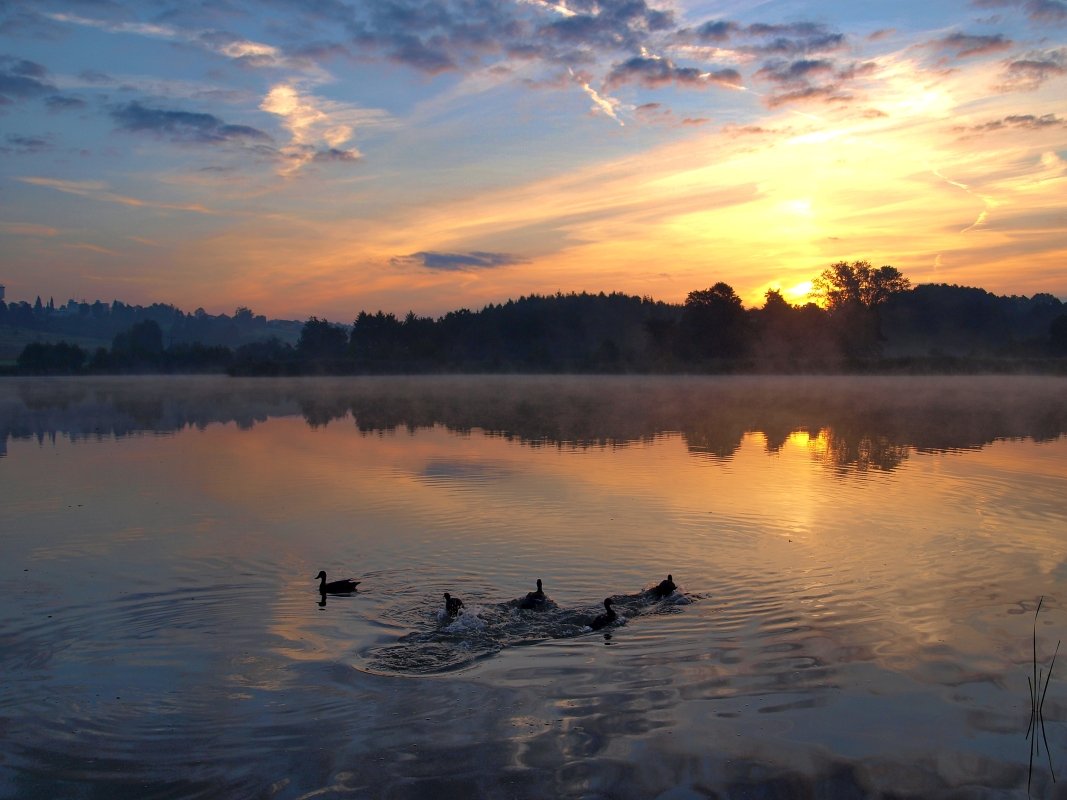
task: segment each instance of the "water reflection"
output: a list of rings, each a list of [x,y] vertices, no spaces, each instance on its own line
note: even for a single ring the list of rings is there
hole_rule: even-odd
[[[852,378],[842,377],[602,378],[524,377],[441,377],[287,380],[240,380],[219,378],[6,380],[0,383],[0,454],[11,439],[122,437],[233,422],[243,430],[274,417],[301,416],[313,430],[352,420],[361,433],[374,434],[404,430],[410,432],[440,426],[459,435],[478,430],[532,447],[623,447],[677,432],[694,456],[722,461],[733,459],[747,434],[763,433],[768,454],[777,453],[792,436],[806,435],[814,457],[841,471],[894,470],[914,452],[941,452],[982,447],[998,439],[1017,438],[1045,441],[1067,434],[1067,380],[1052,377]]]
[[[422,378],[324,381],[114,380],[0,382],[0,441],[12,445],[0,468],[0,797],[549,797],[678,798],[701,797],[1025,796],[1027,690],[1036,602],[1046,594],[1038,631],[1039,663],[1047,664],[1064,627],[1067,568],[1063,381],[1040,380],[654,379]],[[1067,749],[1067,702],[1057,668],[1045,709],[1054,754]],[[350,597],[319,594],[315,573],[363,580]],[[594,633],[587,628],[608,594],[626,623]],[[692,604],[640,597],[669,574]],[[545,609],[521,609],[537,576],[548,596]],[[456,620],[439,617],[445,590],[464,598]],[[1053,790],[1047,766],[1034,766],[1034,796]]]

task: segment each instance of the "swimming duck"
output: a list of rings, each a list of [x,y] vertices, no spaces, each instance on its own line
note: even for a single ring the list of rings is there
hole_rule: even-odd
[[[543,590],[541,579],[537,578],[536,583],[537,588],[536,591],[527,593],[524,599],[519,602],[518,607],[524,609],[532,609],[541,607],[546,602],[546,596]]]
[[[459,598],[454,598],[446,591],[443,596],[445,601],[445,610],[449,617],[456,617],[464,604]]]
[[[676,585],[673,581],[673,576],[668,574],[667,578],[659,583],[659,584],[650,591],[658,598],[663,598],[668,596],[676,589]]]
[[[610,597],[604,600],[604,605],[607,613],[601,614],[594,618],[590,625],[593,630],[598,630],[610,624],[616,620],[618,615],[611,606],[614,603]]]
[[[315,577],[320,580],[319,590],[321,594],[334,593],[349,593],[355,591],[357,586],[362,581],[357,581],[350,579],[339,580],[330,582],[326,582],[327,573],[323,570]]]

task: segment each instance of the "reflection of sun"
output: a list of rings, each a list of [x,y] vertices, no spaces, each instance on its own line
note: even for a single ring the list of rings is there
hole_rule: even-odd
[[[829,449],[829,435],[826,429],[815,431],[805,429],[795,431],[789,435],[789,444],[801,447],[809,451],[816,459],[821,460],[825,457]]]

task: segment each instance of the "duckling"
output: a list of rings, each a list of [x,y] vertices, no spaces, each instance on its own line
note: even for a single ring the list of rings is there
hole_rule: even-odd
[[[611,606],[614,603],[610,597],[604,600],[604,604],[606,612],[595,617],[589,625],[594,630],[598,630],[610,624],[616,620],[618,615]]]
[[[673,576],[669,573],[667,577],[651,590],[654,596],[661,599],[667,597],[676,589],[676,585],[673,581]]]
[[[320,580],[319,590],[321,594],[334,593],[349,593],[355,591],[357,586],[362,581],[357,581],[350,579],[339,580],[330,582],[326,582],[327,573],[323,570],[315,577]]]
[[[445,601],[445,610],[449,617],[456,617],[464,604],[459,598],[454,598],[446,591],[443,596]]]
[[[522,609],[533,609],[542,607],[547,598],[543,590],[541,579],[539,577],[536,581],[537,590],[533,592],[529,592],[523,599],[518,602],[518,607]]]

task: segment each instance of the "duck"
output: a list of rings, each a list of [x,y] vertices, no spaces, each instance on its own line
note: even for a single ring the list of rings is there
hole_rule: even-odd
[[[452,597],[448,592],[445,592],[443,596],[445,601],[445,611],[449,617],[456,617],[464,604],[459,598]]]
[[[658,598],[665,598],[675,591],[676,585],[673,581],[673,576],[669,573],[667,577],[651,590],[653,594]]]
[[[617,614],[612,607],[613,602],[610,597],[603,601],[606,610],[604,614],[601,614],[594,618],[589,626],[594,630],[598,630],[614,622],[617,618]]]
[[[518,602],[518,607],[522,609],[532,609],[541,607],[545,602],[547,598],[543,590],[542,582],[539,577],[536,581],[537,590],[533,592],[529,592],[523,599]]]
[[[326,581],[327,575],[326,571],[321,570],[316,577],[320,582],[319,588],[320,594],[324,594],[331,593],[335,594],[340,593],[349,593],[357,590],[356,587],[361,581],[346,579],[328,582]]]

